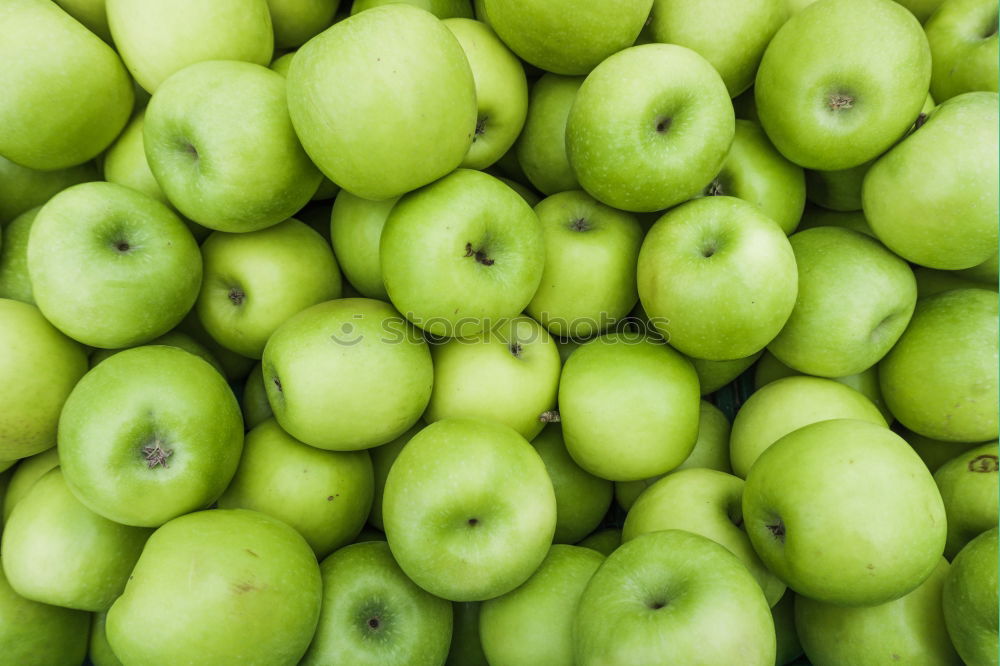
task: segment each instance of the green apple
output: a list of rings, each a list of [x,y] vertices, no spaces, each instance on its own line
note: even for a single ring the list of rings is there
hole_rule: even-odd
[[[392,304],[413,323],[435,336],[470,337],[518,314],[528,305],[540,282],[545,258],[543,234],[536,215],[522,198],[496,178],[478,171],[461,169],[430,185],[405,196],[392,209],[381,233],[380,260],[383,280]]]
[[[479,630],[480,602],[453,602],[453,623],[452,640],[445,666],[488,666],[481,644]]]
[[[588,535],[598,526],[608,511],[613,496],[613,486],[611,482],[594,476],[577,465],[567,452],[559,423],[550,423],[531,442],[544,463],[555,492],[557,511],[556,529],[553,539],[554,543],[574,543]]]
[[[24,498],[39,479],[53,469],[59,466],[58,451],[57,447],[53,447],[45,451],[23,459],[13,471],[2,498],[2,523],[6,523],[15,506]]]
[[[998,356],[997,293],[986,289],[961,289],[942,293],[921,300],[910,324],[896,345],[879,365],[879,376],[882,392],[888,406],[902,424],[921,435],[941,440],[963,442],[980,442],[996,438],[998,433],[998,416],[996,407],[998,396],[997,362]]]
[[[862,209],[862,182],[874,162],[869,161],[856,166],[841,170],[827,171],[819,171],[809,170],[805,172],[807,196],[810,202],[826,209],[841,212],[857,211]]]
[[[980,443],[940,441],[918,434],[906,429],[896,423],[895,431],[906,440],[922,459],[929,470],[934,473],[945,464],[960,454],[977,447]]]
[[[688,664],[740,664],[746,666],[772,666],[775,661],[775,634],[767,602],[757,582],[735,555],[707,538],[677,529],[644,534],[620,546],[597,570],[581,597],[574,621],[574,663],[583,666],[604,666]]]
[[[373,201],[356,196],[342,189],[335,199],[330,217],[330,235],[334,252],[347,281],[365,297],[387,301],[389,300],[382,278],[379,249],[382,231],[391,210],[399,199],[395,198],[379,201]]]
[[[540,322],[554,335],[573,338],[584,338],[601,333],[627,315],[636,303],[636,263],[643,234],[640,226],[634,216],[602,204],[582,191],[566,191],[548,197],[534,207],[543,231],[545,252],[544,268],[538,290],[527,307],[527,313]]]
[[[940,104],[919,129],[877,161],[865,178],[862,194],[865,214],[875,234],[888,248],[909,261],[937,269],[966,269],[986,261],[997,253],[998,232],[996,220],[1000,206],[1000,175],[999,171],[1000,133],[996,122],[999,106],[997,93],[978,92],[960,95]]]
[[[0,56],[5,64],[0,73],[0,86],[5,92],[0,104],[0,153],[7,159],[29,169],[56,170],[86,163],[108,147],[128,121],[134,101],[132,85],[122,61],[108,45],[52,2],[45,0],[6,0],[0,8]]]
[[[945,580],[942,600],[945,624],[952,642],[965,664],[972,666],[985,666],[997,663],[998,645],[998,574],[997,570],[998,548],[998,528],[994,527],[973,540],[956,556]]]
[[[715,392],[735,380],[745,371],[756,362],[763,352],[760,351],[749,356],[739,359],[717,361],[688,357],[698,376],[702,396]]]
[[[340,0],[267,0],[274,33],[274,47],[280,49],[297,48],[330,26],[334,21],[334,17],[340,4]]]
[[[15,300],[34,305],[34,298],[27,266],[27,247],[31,228],[41,207],[34,207],[15,217],[3,230],[3,238],[0,247],[0,298]]]
[[[922,266],[914,266],[914,274],[917,281],[918,298],[923,298],[954,289],[987,288],[997,289],[996,283],[988,285],[967,278],[961,275],[961,271],[952,271],[932,269]]]
[[[480,635],[484,653],[491,666],[559,666],[573,664],[573,644],[572,625],[578,602],[592,576],[604,560],[604,556],[591,549],[567,545],[554,545],[535,573],[522,585],[513,591],[483,603],[480,614]]]
[[[246,357],[259,358],[271,334],[291,316],[315,304],[341,297],[341,276],[330,245],[317,232],[298,220],[290,219],[269,228],[247,233],[214,232],[202,245],[204,276],[196,306],[199,318],[210,335],[220,344]]]
[[[236,470],[242,447],[242,422],[238,404],[225,380],[206,361],[172,346],[149,346],[122,351],[96,366],[81,379],[67,400],[59,421],[59,458],[68,486],[84,505],[104,517],[126,525],[155,527],[179,515],[208,506],[222,494]]]
[[[573,102],[584,78],[545,73],[533,85],[530,92],[528,110],[524,126],[515,146],[517,162],[532,185],[546,195],[579,188],[579,184],[569,163],[566,151],[566,125]]]
[[[783,363],[803,373],[827,377],[838,377],[858,373],[877,363],[899,339],[911,318],[916,302],[916,281],[909,266],[874,239],[850,230],[834,227],[819,227],[795,233],[790,239],[798,270],[798,297],[789,319],[779,334],[768,346],[768,350]]]
[[[755,98],[760,121],[769,138],[786,158],[806,168],[830,171],[850,168],[871,160],[887,150],[912,126],[926,98],[931,74],[931,54],[920,24],[909,11],[889,0],[840,0],[817,2],[797,13],[779,30],[766,49],[755,82]]]
[[[112,40],[106,12],[105,0],[56,0],[56,4],[91,31],[107,43],[111,44]]]
[[[0,226],[8,225],[17,217],[31,209],[40,206],[57,193],[70,186],[99,179],[100,175],[93,162],[87,162],[79,165],[52,171],[41,171],[24,167],[0,156]],[[9,231],[5,228],[4,235]]]
[[[570,356],[564,367],[560,382],[558,399],[566,448],[578,465],[595,476],[616,481],[640,480],[668,472],[682,463],[692,451],[698,435],[699,395],[697,376],[690,364],[682,355],[664,344],[633,334],[610,333],[585,343]]]
[[[323,449],[346,451],[370,448],[391,441],[415,424],[430,399],[433,380],[432,360],[427,343],[389,304],[369,299],[349,298],[329,301],[308,308],[289,319],[272,334],[265,348],[262,363],[265,389],[275,417],[283,429],[302,442]]]
[[[263,379],[262,366],[258,362],[254,367],[250,374],[245,381],[241,399],[241,408],[245,427],[251,429],[274,416],[268,401]]]
[[[798,596],[795,601],[795,620],[799,638],[810,661],[815,666],[834,666],[844,664],[908,663],[952,665],[960,666],[961,662],[947,634],[942,608],[942,592],[949,569],[948,561],[941,557],[931,575],[915,589],[901,598],[874,606],[846,607]]]
[[[987,0],[948,0],[939,3],[940,7],[926,22],[925,29],[932,56],[931,92],[936,100],[943,102],[957,95],[971,91],[998,91],[998,59],[997,8],[995,3]]]
[[[392,553],[407,576],[428,592],[451,601],[480,601],[504,594],[524,583],[542,562],[551,543],[556,521],[556,504],[553,488],[541,458],[525,439],[508,427],[487,420],[449,419],[429,425],[411,439],[393,463],[386,482],[383,504],[384,527]]]
[[[373,499],[368,520],[370,524],[378,530],[384,530],[383,515],[383,503],[385,484],[390,470],[399,454],[412,437],[425,427],[424,421],[418,421],[415,425],[398,437],[390,442],[368,450],[372,462],[374,485]]]
[[[998,280],[998,273],[1000,273],[1000,253],[995,253],[994,255],[982,263],[969,269],[964,269],[956,272],[959,276],[996,288]]]
[[[77,382],[87,370],[87,357],[82,347],[62,334],[47,321],[35,306],[0,297],[0,348],[5,350],[0,362],[0,405],[0,460],[14,460],[45,451],[55,444],[58,419],[64,403]]]
[[[794,608],[796,596],[791,590],[786,590],[785,594],[778,603],[774,605],[771,609],[776,635],[777,652],[775,666],[782,666],[793,662],[804,653],[798,637],[795,625]]]
[[[946,536],[945,509],[933,478],[918,456],[900,437],[883,426],[852,419],[835,419],[804,426],[779,439],[759,457],[748,473],[743,495],[743,516],[750,540],[764,564],[798,594],[820,601],[843,606],[871,606],[897,599],[918,587],[932,572],[942,556]]]
[[[469,0],[354,0],[351,6],[350,14],[354,15],[361,11],[386,4],[405,3],[425,10],[433,14],[440,19],[461,18],[473,19],[472,7]]]
[[[200,0],[107,0],[107,17],[116,48],[138,84],[151,94],[172,74],[192,64],[213,60],[243,61],[265,66],[272,60],[274,38],[267,0],[213,0],[210,4]]]
[[[500,322],[474,338],[466,339],[451,338],[431,347],[434,372],[433,390],[423,418],[429,423],[449,418],[468,418],[492,420],[511,427],[528,441],[540,433],[545,424],[540,415],[555,408],[561,365],[558,351],[548,332],[537,322],[529,317],[522,316]]]
[[[806,195],[805,182],[802,168],[790,162],[776,150],[758,124],[749,120],[737,119],[734,139],[720,171],[704,190],[706,195],[726,195],[746,200],[758,206],[788,234],[794,231],[802,215]]]
[[[288,73],[290,69],[291,63],[297,52],[292,51],[275,58],[269,65],[269,69],[278,73],[287,78]]]
[[[405,576],[384,542],[367,542],[344,547],[326,558],[320,566],[323,583],[323,604],[315,637],[301,663],[305,666],[379,666],[383,664],[442,664],[447,656],[452,634],[452,604],[426,592]]]
[[[519,135],[524,124],[528,106],[528,90],[524,69],[520,61],[497,36],[489,26],[469,18],[450,18],[443,21],[463,48],[474,77],[478,110],[476,127],[471,146],[461,165],[468,168],[482,169],[490,166],[509,150]]]
[[[994,442],[968,450],[958,455],[935,471],[934,477],[943,498],[948,524],[948,537],[945,550],[945,557],[953,558],[970,540],[998,524],[998,509],[996,499],[1000,491],[1000,482],[998,478],[998,445]]]
[[[184,215],[209,228],[233,232],[248,232],[272,226],[290,217],[311,199],[323,177],[300,145],[287,110],[285,78],[261,65],[231,61],[198,62],[170,76],[157,90],[147,109],[143,131],[146,154],[152,171],[168,198]],[[246,151],[246,145],[254,145],[254,151]]]
[[[121,662],[113,652],[107,640],[106,633],[106,612],[91,613],[91,622],[88,652],[88,657],[93,666],[123,666]]]
[[[473,75],[461,45],[444,25],[429,12],[403,4],[390,4],[359,13],[334,25],[298,51],[288,75],[288,103],[292,121],[307,153],[328,178],[353,194],[375,200],[395,197],[440,178],[458,166],[470,148],[476,127],[476,91]]]
[[[785,584],[768,571],[753,549],[748,536],[741,528],[743,521],[741,504],[744,482],[735,476],[711,469],[692,468],[674,472],[661,479],[642,492],[628,511],[622,531],[622,542],[626,543],[644,534],[664,530],[682,530],[703,536],[718,543],[737,556],[761,587],[769,606],[774,606],[785,592]]]
[[[621,545],[622,541],[621,536],[621,530],[610,528],[596,531],[581,541],[577,545],[594,550],[606,556],[608,556]]]
[[[37,480],[5,521],[2,543],[2,563],[8,582],[17,593],[32,600],[64,607],[92,611],[106,611],[121,593],[151,531],[147,529],[117,524],[89,510],[71,492],[60,469],[53,469]]]
[[[316,628],[322,600],[322,583],[319,567],[309,546],[295,530],[276,519],[248,510],[215,510],[192,513],[170,521],[152,534],[121,596],[109,610],[106,622],[107,639],[122,662],[154,665],[188,663],[223,663],[296,665],[305,652]],[[155,625],[156,632],[146,630]]]
[[[786,0],[765,0],[749,3],[738,0],[712,0],[693,3],[679,3],[668,0],[654,0],[648,25],[653,41],[683,46],[692,49],[707,59],[720,74],[733,98],[752,85],[759,63],[768,44],[787,18]]]
[[[742,359],[760,351],[778,335],[796,304],[797,285],[795,256],[783,230],[757,206],[735,197],[715,196],[690,201],[668,212],[656,222],[643,241],[638,260],[637,275],[639,296],[645,310],[658,330],[671,345],[688,356],[712,360]]]
[[[520,58],[539,68],[556,74],[573,75],[586,74],[611,55],[633,44],[649,15],[653,0],[622,0],[612,3],[592,3],[581,6],[573,0],[482,0],[480,16]]]
[[[799,231],[816,227],[825,226],[843,227],[876,238],[861,210],[848,212],[842,211],[832,211],[817,206],[807,205],[798,226]]]
[[[173,206],[160,186],[150,168],[146,156],[143,134],[146,109],[137,113],[103,156],[103,172],[105,180],[137,190],[169,206]]]
[[[911,11],[922,24],[934,13],[934,11],[942,4],[943,0],[894,0]]]
[[[728,93],[720,76],[704,58],[687,48],[665,44],[649,44],[626,49],[606,59],[587,77],[576,96],[567,121],[566,145],[569,161],[583,189],[610,206],[630,211],[651,212],[668,208],[695,196],[720,172],[735,133],[734,114]]]
[[[34,297],[44,316],[67,335],[87,345],[105,348],[119,348],[146,342],[166,332],[179,323],[195,301],[202,276],[200,256],[196,242],[179,218],[161,203],[137,191],[113,183],[95,182],[74,186],[53,197],[38,213],[31,228],[28,246],[28,269]]]
[[[296,529],[306,540],[320,559],[354,540],[369,514],[373,495],[373,477],[371,460],[366,451],[339,452],[326,451],[305,445],[283,431],[273,419],[268,419],[247,433],[239,466],[228,487],[218,501],[218,507],[226,509],[251,509],[277,518]]]
[[[29,600],[19,595],[12,589],[0,567],[0,652],[5,660],[12,664],[44,664],[48,666],[78,666],[86,659],[89,628],[89,613],[53,606]]]

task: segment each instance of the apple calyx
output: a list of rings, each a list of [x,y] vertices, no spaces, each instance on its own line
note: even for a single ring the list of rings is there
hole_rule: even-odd
[[[782,520],[778,519],[773,523],[767,524],[766,526],[774,538],[782,543],[785,543],[785,526]]]
[[[466,243],[464,257],[474,257],[476,262],[486,266],[491,266],[494,264],[494,260],[488,256],[484,250],[474,250],[471,243]]]
[[[539,417],[539,421],[545,423],[554,423],[562,421],[558,410],[549,410],[542,413]]]
[[[480,116],[477,120],[473,137],[471,142],[475,143],[479,137],[485,134],[485,127],[488,120],[488,116]]]
[[[719,196],[724,195],[724,191],[721,183],[717,177],[706,187],[705,194],[708,196]]]
[[[835,93],[830,95],[828,103],[832,111],[837,111],[852,109],[856,98],[848,94],[844,93]]]
[[[141,451],[149,469],[153,469],[160,465],[165,468],[169,467],[167,461],[173,453],[172,449],[165,448],[161,446],[162,442],[159,438],[155,438],[152,444],[143,447]]]
[[[242,304],[245,298],[245,292],[241,288],[237,287],[232,287],[228,292],[228,298],[234,305],[238,306]]]
[[[509,350],[512,355],[516,358],[520,359],[523,351],[523,348],[521,344],[516,342],[514,342],[509,345]]]
[[[569,230],[581,232],[587,231],[591,228],[589,224],[587,218],[579,217],[572,220],[569,225]]]

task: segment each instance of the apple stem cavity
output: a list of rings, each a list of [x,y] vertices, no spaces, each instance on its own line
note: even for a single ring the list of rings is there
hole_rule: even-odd
[[[556,410],[549,410],[542,413],[539,417],[539,421],[545,423],[556,423],[561,421],[560,413]]]
[[[372,630],[378,630],[380,627],[380,618],[376,617],[371,617],[367,622],[368,627]]]
[[[651,610],[659,610],[663,608],[667,605],[665,601],[659,600],[655,600],[647,604]]]
[[[476,527],[479,523],[478,519],[476,518],[470,518],[467,520],[467,524],[471,527]]]
[[[834,111],[847,110],[853,108],[855,101],[854,97],[845,93],[835,93],[830,95],[829,100],[829,107]]]
[[[667,133],[670,128],[672,124],[672,117],[661,116],[656,119],[655,128],[657,133],[662,134]]]
[[[464,257],[474,257],[476,262],[486,266],[491,266],[494,264],[494,260],[486,255],[484,250],[474,250],[471,243],[466,243]]]
[[[165,468],[169,467],[167,461],[173,453],[172,449],[161,447],[162,441],[155,437],[153,443],[142,448],[141,451],[149,469],[153,469],[160,465]]]
[[[485,130],[486,124],[488,120],[488,116],[482,116],[477,119],[474,134],[472,140],[473,144],[477,141],[479,137],[485,134]]]

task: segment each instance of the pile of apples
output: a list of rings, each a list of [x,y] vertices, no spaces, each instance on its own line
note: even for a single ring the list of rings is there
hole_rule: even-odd
[[[998,17],[993,0],[177,0],[0,0],[0,665],[565,665],[998,664]]]

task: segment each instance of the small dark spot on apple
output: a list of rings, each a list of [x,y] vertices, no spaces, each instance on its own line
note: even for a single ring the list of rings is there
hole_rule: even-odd
[[[916,119],[914,123],[914,130],[921,128],[926,122],[929,116],[925,113],[921,112]]]
[[[475,527],[479,524],[479,520],[476,518],[470,518],[467,520],[467,524],[471,527]]]
[[[252,556],[252,557],[259,558],[259,555],[254,551],[250,549],[244,549],[248,554]]]
[[[272,381],[279,392],[283,391],[282,385],[280,379],[276,376],[275,376]]]
[[[233,586],[234,589],[237,594],[244,594],[251,591],[258,589],[253,584],[246,582],[241,582],[243,583],[238,583]]]
[[[371,617],[367,622],[368,627],[373,630],[378,630],[380,627],[380,618],[376,617]]]
[[[113,243],[113,246],[116,251],[123,254],[128,253],[132,248],[128,241],[124,240],[118,240]]]
[[[866,565],[866,568],[870,570],[874,570],[875,568],[876,567],[872,564],[870,563]]]
[[[997,473],[1000,468],[1000,460],[997,455],[985,454],[976,457],[968,463],[967,467],[969,472],[980,473]]]
[[[667,133],[670,128],[672,124],[672,118],[664,116],[658,116],[655,122],[655,129],[657,133],[662,134]]]
[[[509,345],[509,350],[512,355],[516,358],[521,358],[523,350],[522,345],[516,342]]]

